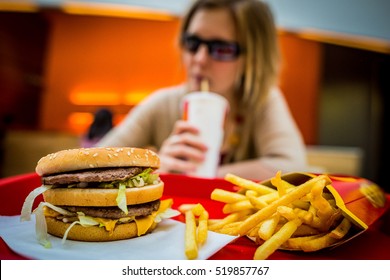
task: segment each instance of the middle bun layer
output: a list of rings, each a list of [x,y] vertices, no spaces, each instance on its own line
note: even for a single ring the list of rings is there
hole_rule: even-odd
[[[93,206],[104,207],[117,206],[116,200],[118,193],[118,189],[85,188],[86,189],[78,188],[55,188],[47,190],[43,194],[44,200],[54,205],[61,206]],[[126,188],[126,197],[127,205],[129,205],[145,203],[159,199],[162,197],[164,187],[164,183],[162,182],[155,185],[150,185],[142,187]]]

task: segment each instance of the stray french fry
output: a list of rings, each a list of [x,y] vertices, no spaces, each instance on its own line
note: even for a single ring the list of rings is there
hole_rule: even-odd
[[[197,237],[197,242],[201,245],[205,243],[207,239],[208,233],[208,221],[209,215],[208,213],[201,204],[197,204],[196,206],[192,208],[192,213],[193,211],[194,215],[199,216],[198,222]]]
[[[185,232],[185,253],[188,259],[196,259],[198,255],[198,249],[196,237],[196,223],[194,213],[191,211],[186,211],[185,214],[186,225]]]

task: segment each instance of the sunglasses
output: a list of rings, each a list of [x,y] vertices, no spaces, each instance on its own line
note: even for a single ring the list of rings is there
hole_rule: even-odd
[[[181,41],[184,48],[191,53],[194,54],[197,52],[201,44],[205,44],[207,46],[209,55],[214,59],[220,61],[231,61],[235,59],[239,56],[241,52],[239,44],[235,42],[231,42],[220,40],[205,40],[195,35],[184,34]]]

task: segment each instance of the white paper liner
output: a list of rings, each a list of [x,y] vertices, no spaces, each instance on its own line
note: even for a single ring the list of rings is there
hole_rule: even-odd
[[[60,238],[50,236],[50,240],[52,244],[52,248],[46,249],[37,242],[35,232],[35,215],[30,222],[20,222],[20,216],[0,216],[0,235],[6,243],[14,252],[31,259],[54,260],[96,260],[94,259],[114,260],[185,260],[184,245],[185,224],[174,220],[168,219],[162,221],[154,231],[150,234],[136,238],[126,240],[107,242],[83,242],[68,240],[62,246]],[[207,259],[238,237],[210,232],[209,230],[207,243],[199,248],[198,260]]]

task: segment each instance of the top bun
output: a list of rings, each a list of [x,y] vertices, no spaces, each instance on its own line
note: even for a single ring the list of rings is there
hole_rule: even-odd
[[[94,148],[85,148],[64,150],[47,155],[39,160],[36,167],[36,173],[41,176],[46,175],[81,170],[110,167],[131,167],[135,166],[142,167],[150,167],[154,169],[159,168],[160,160],[156,153],[147,149],[124,147],[115,147],[109,148],[98,147]]]

